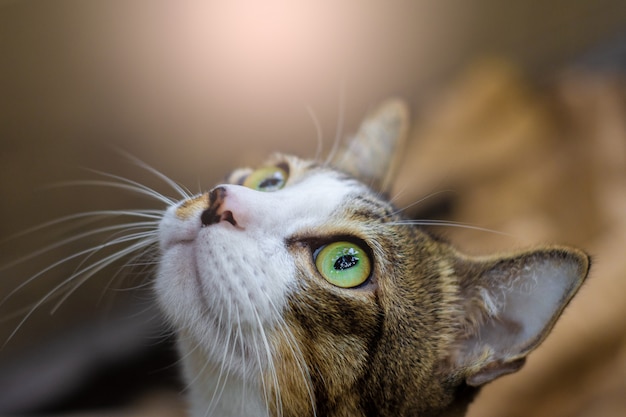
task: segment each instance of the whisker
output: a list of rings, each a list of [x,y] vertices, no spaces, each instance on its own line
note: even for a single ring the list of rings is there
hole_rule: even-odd
[[[324,165],[330,165],[335,156],[338,151],[342,138],[344,126],[345,110],[345,82],[342,82],[340,86],[339,98],[338,103],[338,117],[333,145]]]
[[[427,200],[435,197],[441,194],[450,193],[456,193],[456,191],[454,190],[449,189],[447,190],[442,190],[434,192],[431,193],[414,202],[403,207],[393,212],[391,216],[394,216],[415,206]]]
[[[386,224],[389,225],[404,225],[431,226],[435,226],[454,227],[467,229],[474,230],[496,234],[505,236],[515,238],[515,236],[511,234],[504,232],[496,230],[464,223],[440,220],[401,220],[392,222]]]
[[[194,346],[189,349],[184,355],[179,355],[177,361],[171,366],[176,366],[181,364],[186,359],[202,348],[201,344],[190,337],[182,338],[181,335],[174,330],[172,330],[170,335],[177,337],[179,341],[191,341]],[[182,390],[184,392],[188,392],[195,383],[205,371],[208,366],[208,361],[203,366],[190,381],[186,382]]]
[[[263,399],[266,406],[269,406],[269,396],[268,391],[263,364],[260,353],[259,344],[257,340],[256,331],[252,331],[252,343],[254,350],[254,352],[260,374],[261,382],[261,387],[263,394]],[[263,331],[262,330],[262,325],[255,310],[255,318],[259,326],[259,330]]]
[[[150,165],[131,154],[123,150],[119,149],[117,151],[125,157],[129,159],[138,166],[159,178],[168,185],[179,194],[181,198],[185,199],[189,199],[192,194],[189,190],[171,179],[169,177]]]
[[[67,181],[58,185],[63,186],[97,186],[122,189],[125,190],[130,191],[137,194],[144,195],[161,202],[168,206],[173,205],[176,201],[157,192],[148,187],[122,177],[98,171],[92,170],[94,173],[120,181],[120,182],[101,180],[85,180]]]
[[[130,237],[123,240],[115,241],[115,244],[125,243],[127,241],[142,239],[141,241],[104,258],[88,266],[77,271],[64,281],[64,285],[68,284],[76,278],[80,278],[75,284],[73,288],[67,291],[64,295],[51,310],[51,314],[54,314],[65,300],[72,294],[85,282],[95,274],[117,261],[139,249],[145,248],[148,245],[156,244],[156,241],[148,241],[143,237],[140,236],[136,237]],[[97,252],[93,252],[88,255],[91,256]]]
[[[259,327],[260,333],[261,341],[265,350],[265,354],[267,358],[267,365],[273,384],[276,388],[275,393],[275,398],[274,398],[276,410],[278,417],[282,417],[282,400],[279,387],[278,378],[272,356],[271,350],[263,324],[259,316],[256,306],[252,305],[255,318]],[[261,367],[262,375],[262,382],[266,404],[269,406],[269,395],[267,387],[263,377],[264,373],[262,368],[262,364],[259,357],[259,366]],[[258,352],[258,346],[255,339],[255,350],[257,350],[257,356],[261,356]]]
[[[61,259],[51,264],[37,272],[19,285],[10,292],[0,301],[0,305],[2,305],[11,297],[16,293],[31,283],[39,277],[52,270],[70,261],[96,252],[102,249],[122,243],[124,243],[119,241],[109,241],[83,250]],[[126,228],[128,225],[117,225],[115,226],[109,226],[96,231],[89,231],[77,236],[72,237],[51,246],[61,246],[69,241],[73,241],[99,233]],[[38,255],[30,255],[21,261],[23,261]],[[52,250],[48,248],[43,248]]]
[[[119,230],[143,229],[154,230],[158,227],[158,222],[153,221],[151,222],[138,222],[113,225],[98,228],[81,233],[75,235],[59,241],[44,247],[14,260],[0,267],[0,271],[8,269],[14,266],[54,250],[83,239],[103,233]]]
[[[231,332],[227,332],[228,335],[224,349],[224,353],[222,361],[220,363],[220,370],[217,382],[216,383],[215,389],[205,416],[209,416],[213,414],[213,411],[221,399],[231,372],[231,367],[227,366],[227,364],[232,364],[235,353],[235,349],[234,347],[230,349],[230,359],[227,363],[226,358],[230,344]],[[242,343],[242,352],[244,352],[243,345],[243,337],[241,334],[241,330],[239,312],[235,309],[238,327],[238,332],[237,336]],[[228,304],[228,323],[232,326],[231,308],[232,306],[230,302]],[[237,337],[233,342],[233,343],[237,343]]]
[[[72,275],[57,285],[36,303],[18,324],[6,340],[4,344],[8,343],[25,323],[39,307],[45,303],[60,289],[67,285],[78,276],[80,276],[89,270],[95,267],[99,272],[103,267],[97,268],[98,265],[104,264],[106,266],[137,249],[145,246],[145,242],[143,241],[123,250],[107,257],[91,265]],[[30,282],[36,277],[66,261],[71,257],[66,257],[65,259],[58,262],[43,270],[9,293],[0,303],[2,304],[17,291]],[[71,256],[72,258],[93,252],[95,248],[91,248]],[[113,242],[110,244],[105,244],[95,247],[97,251],[101,247],[110,246],[119,242]],[[60,302],[66,299],[65,295]],[[81,285],[85,280],[81,279]],[[93,275],[91,272],[88,277]],[[71,292],[76,291],[74,288]]]
[[[240,406],[242,411],[245,410],[245,405],[247,398],[247,389],[248,385],[246,375],[247,377],[247,362],[245,354],[246,350],[245,342],[241,326],[239,320],[239,315],[237,312],[237,323],[238,325],[235,343],[239,340],[239,346],[241,350],[242,354],[242,374],[245,376],[242,380],[242,393]]]
[[[310,106],[306,106],[306,109],[314,125],[316,131],[317,145],[314,161],[320,161],[323,150],[323,136],[321,124],[314,111]]]
[[[317,415],[315,401],[313,391],[313,385],[310,373],[302,352],[297,342],[293,333],[276,306],[270,297],[266,293],[266,298],[274,312],[275,317],[278,319],[278,328],[285,338],[288,347],[296,361],[299,371],[304,381],[310,401],[314,417],[318,416]],[[277,383],[277,389],[280,390],[280,386]]]
[[[57,218],[26,229],[10,236],[0,241],[1,244],[33,233],[42,230],[48,229],[54,226],[65,223],[72,222],[79,223],[76,221],[83,219],[94,221],[108,217],[125,216],[152,219],[157,221],[161,219],[164,212],[163,210],[153,209],[138,209],[134,210],[100,210],[77,213]]]
[[[85,282],[94,275],[115,262],[141,249],[143,250],[134,256],[133,259],[150,250],[153,250],[158,241],[153,232],[145,232],[125,236],[114,240],[115,244],[120,244],[136,240],[140,241],[90,265],[84,268],[80,269],[82,265],[86,263],[88,259],[95,255],[97,251],[92,252],[78,265],[77,270],[68,280],[68,281],[74,278],[81,277],[79,281],[75,284],[74,288],[66,292],[65,296],[51,309],[51,314],[54,314],[61,304]],[[107,284],[103,288],[99,301],[101,301],[107,288],[110,288],[111,284],[119,275],[124,267],[129,266],[126,262],[109,280]]]
[[[154,242],[145,247],[144,249],[132,256],[129,260],[124,263],[123,268],[118,268],[118,270],[112,277],[105,286],[105,289],[114,288],[113,283],[116,279],[125,277],[119,277],[124,267],[125,268],[132,268],[133,270],[141,268],[137,274],[143,276],[149,276],[148,269],[153,271],[158,262],[154,255],[158,241],[155,236]],[[152,287],[152,282],[144,279],[140,284],[124,288],[115,288],[115,291],[122,292],[139,290]],[[105,290],[102,291],[101,300],[103,296],[104,298]]]
[[[229,352],[230,341],[231,337],[228,336],[222,350],[223,351],[218,375],[205,415],[206,416],[212,415],[214,410],[218,403],[226,384],[228,376],[228,371],[226,370],[227,364],[226,360]],[[204,374],[210,363],[210,361],[205,361],[204,366],[198,371],[193,379],[186,383],[186,390],[189,390],[198,379]],[[225,309],[224,305],[221,305],[220,312],[218,316],[217,325],[219,329],[222,325],[222,319]],[[231,306],[228,302],[228,323],[230,323],[231,317]],[[230,349],[230,363],[232,363],[234,349]],[[222,343],[218,339],[213,346],[213,350],[218,345]],[[191,352],[182,357],[185,358],[191,354]],[[219,334],[216,336],[219,338]]]
[[[395,203],[406,191],[407,187],[405,184],[400,191],[399,189],[394,195],[389,198],[389,202],[392,204],[396,204]]]

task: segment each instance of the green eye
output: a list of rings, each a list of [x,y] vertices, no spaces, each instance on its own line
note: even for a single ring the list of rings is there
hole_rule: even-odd
[[[284,187],[288,176],[286,171],[278,167],[266,167],[257,170],[252,173],[244,180],[243,185],[254,190],[267,192],[276,191]]]
[[[315,261],[316,266],[321,275],[330,283],[339,287],[346,288],[350,288],[358,286],[367,280],[371,271],[371,264],[368,254],[359,246],[350,242],[340,241],[342,242],[335,242],[325,246],[316,254]]]

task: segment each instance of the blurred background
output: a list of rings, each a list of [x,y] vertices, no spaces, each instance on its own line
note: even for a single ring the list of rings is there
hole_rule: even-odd
[[[56,287],[85,263],[74,258],[28,281],[47,266],[116,235],[114,230],[54,247],[55,243],[89,230],[117,225],[120,219],[72,222],[15,235],[56,218],[92,210],[163,209],[163,203],[122,190],[96,186],[57,185],[77,180],[102,180],[93,169],[125,177],[175,198],[171,188],[118,151],[126,151],[195,192],[211,187],[235,167],[259,164],[268,153],[279,151],[314,158],[321,137],[324,152],[331,150],[338,129],[346,137],[369,109],[388,96],[402,96],[412,105],[414,127],[394,193],[401,208],[432,194],[430,198],[406,209],[413,217],[459,221],[504,232],[512,236],[450,228],[440,231],[469,253],[486,253],[548,242],[578,245],[595,257],[591,277],[544,345],[534,353],[522,371],[485,388],[470,410],[470,416],[624,416],[626,410],[626,4],[618,0],[437,1],[363,0],[317,1],[158,1],[0,0],[0,345],[0,415],[180,416],[184,411],[171,336],[153,306],[149,254],[118,272],[124,261],[96,274],[80,286]],[[38,305],[38,300],[69,292],[69,296]],[[115,248],[108,248],[95,257],[110,255]]]

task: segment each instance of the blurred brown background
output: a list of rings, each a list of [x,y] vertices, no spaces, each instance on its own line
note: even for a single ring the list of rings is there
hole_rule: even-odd
[[[172,196],[175,192],[115,151],[122,148],[194,191],[210,187],[236,166],[259,163],[265,155],[276,150],[314,157],[319,139],[309,107],[321,126],[324,151],[329,152],[342,116],[344,136],[354,129],[365,112],[386,96],[399,95],[411,101],[416,124],[395,191],[400,208],[443,190],[406,211],[417,217],[454,220],[508,233],[513,237],[460,229],[441,230],[468,252],[483,253],[545,242],[576,244],[595,256],[592,276],[545,344],[532,356],[523,371],[486,388],[470,411],[470,416],[621,416],[626,414],[626,88],[626,4],[616,0],[498,2],[493,0],[449,1],[281,1],[167,2],[145,1],[0,1],[0,266],[0,296],[12,295],[0,305],[0,343],[10,338],[0,353],[0,415],[90,413],[94,415],[181,415],[172,343],[151,306],[148,275],[132,267],[118,280],[115,267],[90,279],[56,309],[53,302],[40,307],[20,326],[24,313],[81,265],[79,261],[57,267],[12,294],[26,279],[52,263],[99,242],[106,234],[82,240],[14,265],[14,260],[83,230],[61,225],[10,239],[14,234],[60,216],[97,209],[162,208],[161,204],[126,192],[99,187],[49,187],[60,182],[99,178],[85,167],[125,176]]]

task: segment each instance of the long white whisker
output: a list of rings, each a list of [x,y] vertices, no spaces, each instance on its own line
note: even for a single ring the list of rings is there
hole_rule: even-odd
[[[259,316],[256,306],[252,305],[255,318],[259,327],[261,339],[267,359],[267,366],[274,385],[276,387],[275,394],[275,398],[274,398],[276,410],[278,417],[282,416],[282,401],[280,393],[279,384],[271,350],[263,324]],[[264,373],[262,368],[262,364],[259,357],[259,364],[261,367],[264,395],[267,404],[269,407],[269,394],[268,389],[263,377]],[[257,351],[257,356],[260,356],[258,346],[255,339],[255,347]]]
[[[439,190],[441,191],[434,192],[429,194],[414,202],[399,209],[392,213],[392,217],[404,211],[421,203],[438,195],[448,193],[453,193],[456,191],[452,190]]]
[[[395,204],[396,200],[397,200],[406,192],[407,186],[405,185],[401,188],[403,189],[398,190],[394,195],[389,198],[389,202],[393,204]]]
[[[155,191],[148,187],[144,186],[139,183],[125,179],[125,178],[97,171],[92,171],[106,177],[108,177],[122,182],[120,182],[101,180],[86,180],[66,181],[59,185],[64,186],[98,186],[122,189],[138,194],[147,196],[153,199],[160,201],[168,206],[175,204],[175,200],[165,196]]]
[[[88,169],[86,170],[107,178],[113,179],[120,182],[120,183],[135,187],[139,190],[143,190],[147,192],[151,197],[158,199],[164,199],[167,201],[175,201],[172,199],[167,197],[153,189],[147,186],[136,181],[122,176],[101,171],[92,169]]]
[[[306,387],[309,397],[314,417],[317,416],[316,408],[313,391],[313,385],[308,367],[304,359],[303,354],[298,344],[292,331],[285,321],[274,303],[268,295],[265,295],[276,317],[279,321],[278,328],[285,337],[288,346],[295,360]],[[277,385],[277,389],[280,390],[280,386]]]
[[[209,402],[209,408],[207,411],[206,415],[210,415],[208,411],[212,411],[221,397],[223,391],[227,381],[226,380],[227,378],[225,374],[226,365],[226,361],[231,341],[230,334],[226,339],[225,345],[223,349],[223,355],[220,362],[220,367],[215,387]],[[217,323],[217,327],[221,326],[223,313],[225,308],[226,307],[222,306],[220,312]],[[228,318],[230,321],[231,311],[231,307],[229,303],[228,308]],[[203,372],[207,368],[208,364],[208,360],[203,368]],[[233,347],[230,351],[232,362]],[[188,384],[192,386],[193,381]]]
[[[128,247],[118,251],[109,256],[112,260],[111,263],[128,255],[135,254],[129,261],[123,265],[130,266],[130,262],[145,254],[149,251],[153,250],[158,241],[157,237],[154,230],[149,230],[133,233],[127,233],[121,236],[108,240],[113,245],[118,245],[129,242],[140,241]],[[100,249],[98,248],[87,255],[77,266],[73,276],[78,276],[82,275],[96,267],[100,260],[82,269],[82,265],[86,264],[92,257],[96,255]],[[143,227],[130,227],[124,232],[129,232],[134,229],[143,230]],[[113,275],[109,281],[109,285],[114,280],[121,270]],[[89,276],[95,274],[90,272]],[[102,269],[98,268],[96,272]]]
[[[245,410],[245,405],[247,398],[247,386],[248,388],[247,380],[248,366],[246,354],[246,342],[244,338],[243,332],[239,320],[239,314],[237,311],[237,326],[238,324],[236,335],[235,344],[239,343],[239,347],[242,353],[242,375],[244,376],[242,380],[242,393],[240,406],[241,410]],[[232,348],[235,349],[235,347]]]
[[[323,136],[321,124],[314,111],[310,106],[306,106],[306,109],[314,125],[316,132],[317,143],[317,147],[315,155],[315,161],[320,161],[323,150]]]
[[[194,353],[202,348],[201,344],[189,336],[183,339],[176,331],[172,331],[172,335],[177,336],[180,342],[182,340],[187,341],[191,341],[194,346],[187,351],[184,355],[178,357],[178,359],[173,366],[178,365]],[[191,381],[186,382],[183,388],[183,392],[189,390],[205,371],[209,364],[208,360],[204,365],[196,374]]]
[[[158,260],[154,256],[155,251],[154,248],[158,242],[157,236],[152,232],[147,239],[151,239],[152,242],[132,256],[129,260],[125,262],[124,267],[133,268],[137,268],[142,267],[138,275],[147,276],[149,269],[154,269],[154,266],[158,264]],[[152,287],[152,283],[148,280],[143,280],[140,284],[124,288],[116,288],[115,291],[133,291]],[[106,289],[113,288],[113,283],[120,275],[123,269],[119,268],[115,274],[108,281],[104,288]],[[99,302],[104,297],[105,291],[103,290]]]
[[[343,134],[345,113],[345,84],[343,81],[340,86],[339,102],[338,107],[338,117],[335,135],[334,142],[330,152],[325,163],[326,166],[330,165],[336,154],[339,148]]]
[[[260,355],[259,342],[257,341],[256,332],[252,331],[252,335],[254,351],[255,356],[258,366],[260,373],[261,383],[261,387],[263,394],[263,399],[266,405],[269,406],[269,397],[267,385],[265,378],[265,374],[262,360]],[[260,326],[260,322],[257,316],[257,320]]]
[[[113,263],[138,250],[146,248],[146,246],[156,244],[156,239],[151,241],[146,239],[148,237],[153,237],[152,233],[145,236],[139,234],[114,241],[114,244],[127,243],[125,242],[141,239],[140,241],[134,244],[85,267],[72,274],[69,278],[64,281],[68,284],[76,278],[81,277],[75,284],[73,288],[68,291],[64,295],[51,310],[51,314],[54,314],[64,301],[80,287],[85,282],[94,275]],[[91,256],[96,252],[92,252],[89,256]]]
[[[439,220],[401,220],[392,222],[386,224],[389,225],[406,225],[429,226],[436,226],[455,227],[474,230],[486,232],[511,237],[516,237],[514,235],[504,232],[482,227],[469,224]]]
[[[0,267],[0,271],[5,270],[19,264],[42,255],[56,249],[85,238],[107,232],[119,230],[141,229],[156,230],[159,222],[153,221],[151,222],[138,222],[114,225],[103,227],[77,234],[68,238],[59,241],[23,256],[16,259]]]
[[[38,308],[50,299],[56,292],[74,279],[93,267],[93,265],[74,274],[57,285],[36,303],[20,322],[6,340],[5,345],[9,342],[22,326]],[[122,251],[124,254],[122,255],[118,252],[96,263],[95,265],[106,263],[106,266],[138,248],[141,248],[145,246],[145,242],[142,241]],[[22,288],[24,284],[15,289],[0,302],[1,305],[3,303],[18,290]],[[95,248],[91,248],[72,256],[73,257],[84,255],[93,251]],[[65,261],[70,257],[56,263],[36,275],[37,276]],[[109,246],[111,245],[106,244],[101,245],[101,247]],[[28,282],[32,281],[33,277],[26,281]],[[81,283],[85,281],[82,279]]]
[[[204,416],[211,416],[213,410],[220,401],[224,391],[230,374],[234,356],[235,354],[235,349],[233,346],[230,351],[230,359],[227,363],[226,357],[230,343],[231,331],[228,332],[226,348],[224,350],[224,356],[221,362],[220,375],[216,384],[215,390],[208,409]],[[232,324],[231,309],[231,304],[229,301],[228,306],[228,323]],[[237,317],[238,331],[241,332],[240,319],[238,310],[234,309]],[[242,352],[244,352],[243,347],[243,336],[239,333],[242,343]],[[227,369],[225,375],[223,373],[223,369]],[[220,381],[223,375],[224,380]],[[236,344],[236,340],[232,342]],[[231,366],[227,366],[227,364],[231,364]]]
[[[63,264],[64,264],[72,260],[92,253],[102,249],[122,243],[118,241],[109,241],[75,253],[55,262],[34,274],[11,291],[0,301],[0,305],[2,305],[11,297],[27,285],[28,285],[39,277]],[[57,247],[67,243],[73,241],[102,232],[122,229],[128,227],[127,225],[118,225],[114,226],[110,226],[94,231],[89,231],[77,236],[72,237],[51,246]],[[51,250],[49,246],[43,250],[38,252],[42,253]],[[37,252],[34,256],[29,255],[21,261],[37,256]]]
[[[107,217],[126,216],[160,220],[164,214],[163,210],[153,209],[139,209],[135,210],[101,210],[77,213],[54,219],[29,228],[14,234],[0,241],[1,244],[33,233],[42,230],[61,224],[69,222],[74,222],[81,219],[86,219],[92,221],[96,221],[102,218]]]
[[[177,192],[183,199],[187,199],[191,197],[190,191],[174,181],[164,174],[155,168],[151,166],[145,162],[125,151],[118,149],[121,154],[143,169],[151,173],[164,182]]]

